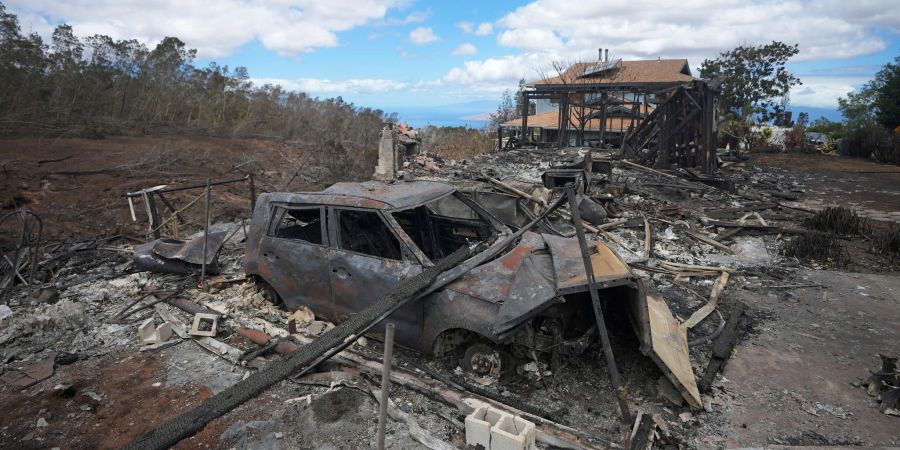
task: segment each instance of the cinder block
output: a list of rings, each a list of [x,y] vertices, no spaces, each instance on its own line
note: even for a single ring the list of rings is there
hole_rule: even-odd
[[[535,428],[534,424],[519,417],[507,415],[502,417],[498,423],[491,428],[491,445],[490,450],[531,450],[536,448]]]
[[[196,313],[194,319],[191,330],[189,331],[189,335],[209,337],[215,337],[217,330],[217,323],[219,316],[215,314],[201,313]]]
[[[158,327],[157,327],[155,331],[156,335],[157,343],[167,342],[172,336],[173,332],[172,324],[169,322],[165,322]]]
[[[489,406],[484,405],[477,408],[469,415],[465,419],[466,442],[469,445],[477,447],[479,445],[486,450],[491,450],[491,428],[497,424],[502,418],[510,416],[509,414],[501,410],[493,408]]]
[[[153,318],[148,318],[139,326],[138,330],[138,334],[139,340],[142,345],[148,345],[157,343],[156,336],[156,327]]]
[[[148,318],[139,326],[138,331],[139,342],[143,345],[150,345],[164,342],[170,339],[173,333],[172,325],[168,322],[165,322],[158,327],[155,326],[154,318]]]

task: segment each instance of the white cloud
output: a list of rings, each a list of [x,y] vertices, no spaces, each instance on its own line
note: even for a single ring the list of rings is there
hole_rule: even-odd
[[[457,47],[452,51],[452,55],[461,56],[469,55],[473,55],[477,53],[477,48],[473,44],[469,43],[463,43]]]
[[[335,0],[326,2],[314,0],[221,0],[213,6],[202,0],[192,0],[157,2],[123,2],[119,0],[6,0],[6,4],[9,10],[23,17],[45,17],[52,23],[65,22],[72,25],[78,35],[106,34],[116,39],[128,39],[135,38],[148,45],[153,45],[166,36],[179,36],[190,48],[196,48],[201,57],[217,57],[229,54],[245,43],[257,39],[267,48],[283,55],[293,55],[318,48],[333,47],[339,44],[337,33],[383,19],[389,9],[403,5],[405,0]],[[414,13],[407,17],[417,18]]]
[[[456,26],[465,33],[472,33],[473,29],[473,23],[468,21],[464,21],[457,23]]]
[[[373,26],[397,26],[423,22],[431,16],[431,10],[428,9],[423,11],[414,11],[402,18],[388,18],[378,21],[372,23]]]
[[[848,93],[855,90],[871,79],[867,77],[839,77],[817,76],[800,76],[804,85],[793,88],[790,98],[790,105],[825,108],[834,108],[837,104],[837,97],[846,97]]]
[[[807,61],[848,59],[883,51],[890,43],[884,32],[900,33],[900,15],[896,14],[895,0],[872,0],[860,3],[832,0],[684,0],[676,10],[658,0],[606,0],[602,2],[585,2],[581,0],[535,0],[510,12],[494,23],[498,44],[511,50],[509,55],[465,62],[447,72],[442,79],[447,82],[477,85],[488,90],[500,83],[512,86],[521,78],[534,79],[549,72],[546,67],[553,61],[593,60],[597,58],[597,48],[609,48],[610,58],[639,59],[688,58],[693,67],[698,67],[703,60],[740,45],[761,45],[775,40],[799,44],[800,52],[792,61]],[[834,107],[836,98],[857,82],[856,78],[800,76],[805,85],[798,88],[792,96],[792,103],[801,106]],[[475,33],[486,22],[478,27],[468,25]]]
[[[589,52],[595,54],[598,47],[609,48],[622,56],[632,58],[687,57],[696,62],[741,44],[761,44],[777,40],[789,43],[799,43],[801,52],[795,57],[797,61],[830,58],[848,58],[884,50],[888,43],[870,27],[877,26],[900,31],[900,15],[889,13],[895,10],[892,0],[872,0],[861,6],[833,0],[763,0],[750,2],[745,0],[685,0],[674,10],[652,0],[614,0],[586,3],[580,0],[536,0],[505,15],[497,23],[503,29],[497,41],[502,45],[525,51],[534,51],[543,44],[539,39],[559,36],[550,42],[572,57]]]
[[[493,31],[493,24],[486,22],[484,22],[479,24],[477,28],[474,32],[475,35],[482,36],[490,35]]]
[[[411,42],[418,45],[422,45],[430,43],[439,40],[438,36],[434,34],[433,30],[429,27],[417,27],[409,33],[409,38]]]
[[[252,82],[257,85],[269,84],[282,86],[286,90],[303,92],[314,95],[336,95],[384,92],[404,90],[410,87],[410,83],[381,79],[359,79],[337,80],[306,78],[295,79],[253,78]]]

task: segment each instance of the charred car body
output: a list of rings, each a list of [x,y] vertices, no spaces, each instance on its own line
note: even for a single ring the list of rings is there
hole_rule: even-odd
[[[467,348],[463,363],[478,370],[490,348],[485,343],[503,344],[518,356],[548,353],[555,363],[560,355],[582,353],[596,334],[584,266],[577,240],[527,231],[506,243],[512,231],[478,204],[449,185],[434,181],[338,183],[319,193],[269,193],[259,196],[248,233],[245,273],[265,282],[289,310],[308,305],[317,315],[339,323],[394,290],[402,280],[415,275],[463,245],[478,243],[504,244],[502,250],[440,290],[395,312],[389,318],[396,326],[397,343],[428,354],[440,353],[462,346]],[[629,312],[645,353],[653,349],[648,317],[652,316],[642,283],[634,277],[626,263],[603,243],[593,242],[591,259],[596,283],[609,304],[616,303]]]

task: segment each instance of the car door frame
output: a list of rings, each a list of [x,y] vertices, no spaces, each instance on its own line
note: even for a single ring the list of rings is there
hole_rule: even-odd
[[[396,221],[384,210],[351,206],[329,205],[327,209],[327,225],[329,237],[329,254],[330,274],[332,281],[332,296],[338,321],[342,321],[381,299],[399,285],[402,281],[419,273],[432,264],[412,242]],[[376,214],[400,246],[401,259],[397,260],[341,249],[339,212],[343,210],[363,211]],[[402,307],[371,330],[377,334],[383,333],[385,324],[389,321],[395,323],[398,343],[409,346],[421,337],[424,309],[420,301]],[[351,278],[356,274],[356,279],[348,282],[347,274]]]
[[[265,232],[259,246],[260,259],[266,267],[264,271],[266,281],[278,294],[287,308],[293,310],[305,305],[313,310],[316,315],[331,319],[334,314],[330,277],[330,269],[328,253],[331,243],[327,225],[327,205],[311,203],[293,203],[280,202],[271,204]],[[318,209],[320,216],[320,228],[322,243],[318,244],[309,241],[276,236],[276,231],[286,213],[292,210],[311,210]]]

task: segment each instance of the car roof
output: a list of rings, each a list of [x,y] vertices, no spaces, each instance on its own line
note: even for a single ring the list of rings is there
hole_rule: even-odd
[[[266,202],[297,204],[334,205],[380,209],[401,210],[416,207],[453,193],[456,189],[452,186],[444,183],[425,181],[395,182],[389,183],[374,181],[365,182],[347,182],[337,183],[320,192],[276,192],[261,195],[261,201]]]
[[[322,193],[338,196],[344,196],[376,201],[385,204],[388,208],[397,209],[404,209],[418,206],[450,194],[455,191],[454,187],[444,183],[428,181],[411,181],[405,182],[401,181],[389,183],[377,181],[367,181],[365,182],[345,182],[337,183],[325,189]]]

